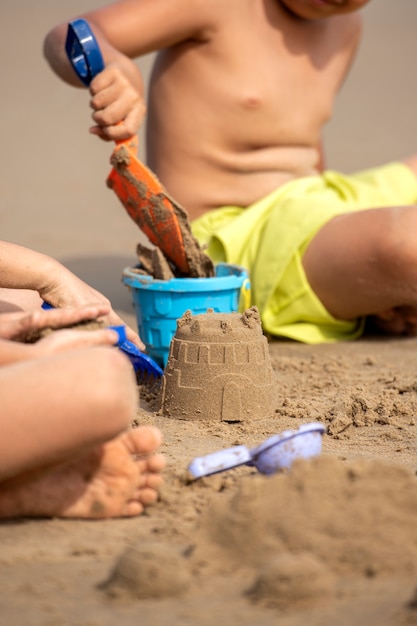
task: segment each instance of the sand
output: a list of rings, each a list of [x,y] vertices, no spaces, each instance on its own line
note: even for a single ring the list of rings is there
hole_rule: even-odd
[[[182,420],[157,414],[143,401],[137,422],[157,424],[164,432],[168,468],[161,500],[138,519],[91,522],[54,520],[0,523],[0,605],[4,624],[102,626],[135,624],[193,626],[197,624],[313,626],[326,624],[396,626],[417,624],[417,537],[416,512],[417,428],[416,339],[392,340],[366,337],[355,343],[312,347],[276,341],[269,344],[277,395],[272,416],[234,423],[212,420]],[[130,295],[120,279],[123,268],[134,264],[140,234],[105,183],[112,149],[86,134],[90,123],[85,92],[67,88],[52,76],[41,57],[42,36],[51,25],[99,2],[4,0],[1,8],[0,41],[4,70],[2,77],[2,173],[0,177],[0,217],[2,237],[56,256],[75,272],[108,295],[126,322],[136,324]],[[334,119],[326,131],[328,165],[350,172],[414,152],[417,133],[417,92],[410,68],[414,57],[417,5],[409,0],[374,0],[365,11],[368,37],[342,94]],[[296,464],[291,470],[266,478],[251,467],[242,467],[191,483],[185,469],[192,458],[234,445],[256,445],[272,434],[316,420],[327,426],[321,457]],[[147,73],[151,57],[140,62]]]

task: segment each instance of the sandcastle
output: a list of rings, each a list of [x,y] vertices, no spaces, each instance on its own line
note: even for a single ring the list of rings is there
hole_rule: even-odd
[[[189,310],[177,321],[177,330],[171,343],[161,396],[161,410],[165,416],[188,420],[197,419],[233,422],[249,420],[271,416],[275,409],[276,386],[266,338],[263,333],[259,313],[255,306],[242,313],[215,313],[211,308],[204,314],[193,315]]]

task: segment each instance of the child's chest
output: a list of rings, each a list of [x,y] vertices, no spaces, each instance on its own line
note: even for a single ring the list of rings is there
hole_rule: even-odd
[[[234,68],[228,75],[227,88],[237,107],[254,119],[259,118],[257,122],[257,132],[263,124],[269,133],[276,131],[282,138],[288,130],[293,142],[298,131],[301,139],[317,134],[332,115],[335,97],[348,69],[351,52],[347,46],[343,47],[338,46],[333,37],[320,36],[318,32],[307,33],[300,31],[296,35],[267,27],[255,27],[247,29],[244,36],[237,37],[236,43],[239,47],[239,54],[236,58],[236,46],[233,50],[230,39],[227,45],[230,62],[224,65]]]

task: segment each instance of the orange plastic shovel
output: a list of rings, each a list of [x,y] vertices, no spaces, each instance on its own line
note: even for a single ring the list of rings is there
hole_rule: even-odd
[[[111,158],[112,169],[107,179],[108,186],[113,189],[131,217],[153,244],[160,248],[168,260],[172,262],[182,275],[196,277],[214,275],[213,266],[208,256],[204,254],[192,234],[186,211],[169,196],[157,178],[137,157],[138,140],[136,136],[126,140],[117,142]],[[68,58],[77,74],[84,84],[88,86],[93,78],[104,69],[104,63],[98,43],[88,23],[81,18],[69,23],[65,47]]]

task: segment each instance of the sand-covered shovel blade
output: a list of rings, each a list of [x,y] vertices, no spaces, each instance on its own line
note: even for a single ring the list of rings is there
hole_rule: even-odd
[[[114,191],[131,217],[152,243],[160,249],[181,275],[196,277],[214,275],[214,269],[208,256],[203,253],[191,232],[186,213],[179,204],[171,199],[157,178],[137,157],[137,136],[117,142],[111,160],[113,167],[107,179],[107,183]],[[81,81],[88,86],[95,76],[104,69],[104,61],[97,41],[87,21],[80,19],[69,22],[65,48],[67,57]]]
[[[144,385],[151,389],[159,385],[161,382],[164,372],[156,362],[148,355],[139,350],[137,346],[127,339],[125,326],[119,326],[111,326],[107,327],[117,332],[119,339],[116,345],[127,356],[131,362],[139,383]]]

